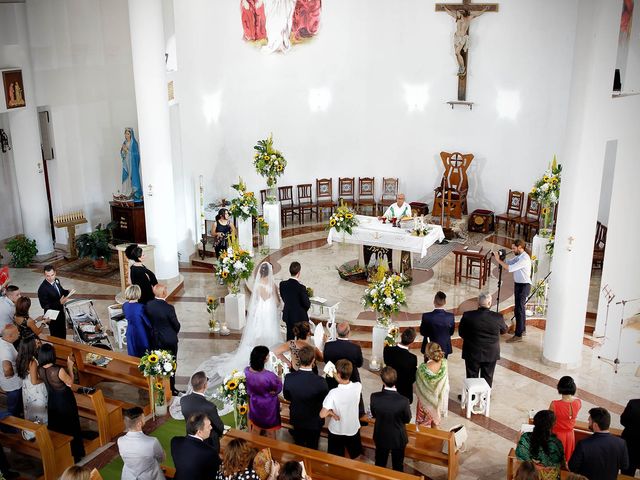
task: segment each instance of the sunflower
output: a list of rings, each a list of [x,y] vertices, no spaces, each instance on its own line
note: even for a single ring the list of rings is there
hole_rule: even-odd
[[[549,208],[545,207],[543,207],[541,211],[541,214],[544,215],[548,214],[549,210]]]
[[[214,297],[212,296],[207,296],[206,302],[209,306],[213,305],[214,301]]]
[[[543,178],[543,180],[545,183],[548,182],[550,177],[546,175],[544,175]]]
[[[162,382],[156,382],[155,385],[155,389],[159,391],[159,390],[163,390],[164,386]]]
[[[158,362],[159,358],[156,354],[151,354],[150,356],[149,354],[148,361],[152,364],[154,364]]]
[[[283,170],[283,166],[282,165],[278,165],[277,169],[278,171],[282,171]]]
[[[242,405],[238,405],[237,409],[240,414],[240,415],[244,415],[248,413],[249,408],[248,405],[244,404]]]
[[[329,223],[331,227],[335,226],[336,222],[335,218],[331,218]]]
[[[532,188],[530,193],[533,194],[535,194],[537,190],[536,187],[534,187]]]
[[[238,386],[237,382],[234,380],[230,380],[227,384],[227,389],[232,391],[236,389]]]
[[[351,219],[353,218],[353,214],[349,213],[347,213],[346,216],[347,219]]]
[[[224,279],[227,278],[228,274],[228,272],[224,271],[221,273],[221,277]]]
[[[263,222],[264,220],[264,218],[260,216],[259,215],[258,220],[259,222]]]

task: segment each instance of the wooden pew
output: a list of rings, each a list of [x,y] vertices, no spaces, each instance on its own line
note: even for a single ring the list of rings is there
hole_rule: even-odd
[[[333,455],[250,433],[232,429],[221,439],[221,445],[222,451],[233,438],[242,438],[258,448],[269,448],[274,459],[281,463],[291,460],[304,461],[307,474],[315,480],[411,480],[425,479],[424,477],[398,472],[359,461]]]
[[[46,426],[15,417],[9,416],[0,421],[4,425],[19,429],[19,433],[8,433],[0,432],[0,445],[29,456],[41,459],[44,473],[39,479],[46,480],[57,480],[66,468],[74,464],[70,445],[72,437],[48,430]],[[25,440],[22,436],[22,431],[35,432],[35,442]]]
[[[513,480],[520,464],[520,461],[516,458],[515,454],[515,450],[516,449],[512,448],[509,453],[507,461],[507,480]],[[617,477],[618,480],[633,480],[634,477],[626,475],[620,474]],[[561,470],[561,479],[566,479],[570,473],[569,471],[565,470]]]
[[[447,479],[452,480],[457,477],[459,466],[459,453],[455,448],[454,434],[448,431],[424,427],[419,429],[415,424],[406,424],[408,443],[405,450],[405,457],[447,468]],[[375,419],[363,417],[361,420],[368,422],[368,426],[361,427],[360,431],[363,447],[375,449],[373,434]],[[291,429],[288,404],[283,402],[281,408],[281,418],[283,427]],[[455,452],[452,454],[446,454],[442,453],[443,442],[448,442],[448,452]],[[329,435],[326,425],[323,429],[323,435]]]
[[[124,424],[122,410],[124,408],[130,408],[132,404],[112,399],[106,399],[99,388],[95,393],[88,395],[75,393],[76,400],[80,417],[88,419],[97,423],[99,436],[98,439],[98,446],[103,446],[112,441],[124,431]]]
[[[574,433],[576,444],[580,441],[591,436],[593,432],[590,431],[588,427],[588,422],[576,421],[574,429]],[[609,432],[613,435],[620,437],[622,433],[621,429],[614,428],[610,428]]]
[[[79,379],[79,383],[85,386],[94,386],[103,381],[121,383],[133,386],[148,393],[149,402],[142,406],[146,416],[152,412],[152,397],[149,387],[148,379],[138,370],[139,359],[120,352],[106,350],[44,334],[41,334],[41,339],[54,345],[56,352],[58,365],[66,366],[66,358],[70,355],[74,357]],[[106,366],[102,367],[94,365],[85,360],[88,352],[113,359]]]

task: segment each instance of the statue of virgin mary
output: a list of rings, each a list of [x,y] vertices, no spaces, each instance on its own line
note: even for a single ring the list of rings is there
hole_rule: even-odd
[[[127,127],[124,132],[125,139],[121,147],[120,153],[122,161],[122,193],[137,202],[141,202],[143,197],[140,172],[140,159],[138,143],[134,134],[133,128]]]

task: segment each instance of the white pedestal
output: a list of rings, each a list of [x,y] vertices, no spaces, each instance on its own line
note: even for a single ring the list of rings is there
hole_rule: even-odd
[[[281,208],[280,203],[266,203],[263,204],[263,215],[265,220],[269,226],[269,232],[266,238],[266,246],[270,249],[279,249],[282,247],[281,232]]]
[[[245,311],[246,295],[241,293],[237,294],[228,294],[225,298],[225,320],[228,328],[234,330],[241,330],[245,324]]]
[[[253,239],[252,218],[250,217],[245,220],[238,219],[237,225],[238,233],[238,240],[241,248],[253,254]]]
[[[551,258],[546,251],[546,246],[550,243],[550,239],[546,237],[542,237],[538,235],[535,235],[532,243],[532,256],[536,257],[538,261],[538,266],[536,274],[533,276],[532,280],[533,286],[540,280],[544,279],[550,270]]]
[[[372,332],[372,349],[370,365],[370,370],[378,370],[382,368],[383,362],[383,357],[384,341],[388,333],[388,328],[380,325],[374,325]]]

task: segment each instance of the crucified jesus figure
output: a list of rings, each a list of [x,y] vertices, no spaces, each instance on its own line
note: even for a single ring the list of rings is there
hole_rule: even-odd
[[[454,50],[457,60],[459,68],[458,73],[459,76],[464,75],[466,71],[465,61],[462,52],[467,52],[468,48],[468,31],[472,19],[481,15],[487,11],[488,7],[484,7],[481,11],[452,10],[448,6],[443,9],[456,20],[456,30],[454,34]]]

